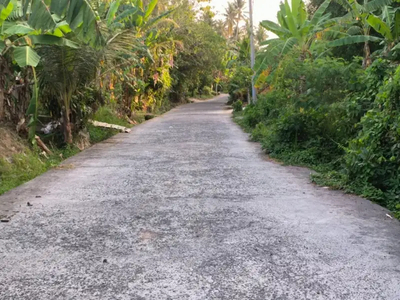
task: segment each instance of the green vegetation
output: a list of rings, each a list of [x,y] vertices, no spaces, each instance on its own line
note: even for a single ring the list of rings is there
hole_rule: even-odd
[[[236,112],[241,112],[243,109],[243,104],[241,100],[239,100],[235,101],[232,105],[233,111]]]
[[[6,159],[4,158],[0,158],[0,195],[30,180],[52,168],[58,166],[63,160],[76,154],[80,151],[77,147],[72,147],[68,146],[67,148],[55,151],[52,155],[45,157],[40,155],[40,150],[36,148],[31,150],[27,149],[24,153],[17,153]]]
[[[57,166],[64,160],[82,151],[76,145],[68,145],[60,148],[52,147],[50,150],[54,153],[45,156],[39,147],[35,145],[31,149],[26,145],[22,153],[15,153],[8,157],[0,158],[0,195],[30,180],[52,168]],[[114,111],[108,107],[102,107],[93,115],[93,120],[119,125],[127,127],[133,127],[130,123],[118,117]],[[96,127],[90,124],[86,126],[89,133],[91,144],[95,144],[111,137],[119,132],[118,130],[107,128]],[[8,143],[13,144],[12,139]],[[140,120],[144,121],[143,116]]]
[[[129,128],[133,126],[133,125],[127,122],[127,120],[119,118],[111,107],[105,106],[99,108],[93,116],[93,120],[101,122],[123,126]],[[88,123],[87,128],[89,134],[91,143],[97,143],[109,138],[119,132],[118,130],[110,128],[95,127],[94,125]],[[144,121],[144,117],[141,121]]]
[[[2,71],[0,75],[0,122],[23,123],[21,135],[28,134],[31,141],[40,128],[51,121],[61,121],[62,143],[71,145],[81,129],[86,127],[88,119],[93,118],[97,110],[104,105],[111,107],[121,116],[133,119],[138,115],[160,114],[178,103],[186,102],[190,95],[210,96],[223,79],[226,39],[218,33],[211,8],[190,0],[179,0],[171,3],[165,0],[138,0],[102,2],[65,0],[41,2],[33,1],[5,0],[0,5],[0,65]]]
[[[225,54],[228,48],[226,38],[220,35],[210,6],[190,0],[179,0],[171,2],[166,0],[88,1],[63,0],[35,1],[5,0],[0,2],[0,124],[17,129],[18,134],[31,146],[13,155],[1,153],[0,188],[2,192],[36,176],[61,161],[60,153],[64,158],[76,152],[77,147],[83,148],[114,135],[118,131],[93,126],[88,120],[95,120],[129,127],[154,117],[181,103],[185,103],[191,95],[210,97],[225,81]],[[56,154],[47,157],[40,156],[35,134]]]
[[[400,106],[398,101],[400,94],[399,35],[400,29],[398,5],[385,0],[357,2],[353,0],[347,1],[313,0],[307,6],[300,0],[284,1],[278,13],[278,24],[265,20],[260,24],[278,37],[259,43],[256,66],[256,85],[259,93],[257,103],[247,105],[243,111],[235,109],[234,118],[251,135],[252,139],[260,142],[269,155],[286,163],[307,166],[318,171],[312,178],[316,183],[362,195],[388,208],[400,218]],[[252,73],[243,70],[248,58],[237,57],[229,84],[231,101],[246,100]]]

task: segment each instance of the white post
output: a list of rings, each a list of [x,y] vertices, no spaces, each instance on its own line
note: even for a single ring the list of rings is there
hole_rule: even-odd
[[[251,63],[251,67],[253,71],[252,82],[252,103],[255,104],[257,100],[256,90],[254,84],[254,74],[255,54],[254,39],[253,22],[253,0],[249,0],[249,4],[250,24],[250,39]]]

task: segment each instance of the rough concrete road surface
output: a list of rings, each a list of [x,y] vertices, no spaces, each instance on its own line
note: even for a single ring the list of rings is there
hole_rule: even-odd
[[[310,184],[307,169],[282,166],[265,158],[257,144],[248,141],[248,136],[232,122],[230,112],[225,105],[226,96],[211,101],[183,105],[160,117],[135,127],[130,134],[120,134],[66,161],[64,165],[0,197],[2,214],[13,215],[9,223],[0,223],[0,299],[85,299],[132,299],[136,300],[215,299],[241,300],[288,299],[400,299],[400,222],[386,216],[386,210],[366,200]]]

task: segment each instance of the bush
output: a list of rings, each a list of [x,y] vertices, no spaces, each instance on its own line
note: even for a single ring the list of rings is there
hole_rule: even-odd
[[[251,88],[252,69],[246,66],[241,66],[236,68],[234,73],[229,83],[228,90],[230,97],[231,104],[237,100],[241,100],[243,102],[247,102],[247,98],[249,91]]]
[[[311,166],[320,172],[312,178],[317,183],[332,186],[361,194],[395,211],[400,218],[400,101],[400,67],[395,68],[393,63],[381,59],[377,60],[366,70],[361,69],[358,62],[348,64],[342,60],[329,58],[300,61],[296,55],[290,55],[282,60],[278,68],[265,79],[268,92],[260,95],[257,104],[248,106],[244,111],[239,124],[252,133],[252,139],[260,142],[267,153],[288,163]]]
[[[213,93],[212,89],[210,88],[212,87],[206,86],[205,86],[202,91],[203,93],[203,95],[207,96],[211,96]]]
[[[400,67],[398,67],[394,74],[386,79],[375,99],[372,109],[369,110],[361,120],[359,125],[360,131],[356,138],[352,139],[345,157],[349,180],[355,180],[365,186],[371,186],[387,194],[387,199],[383,200],[384,204],[389,206],[393,210],[400,201],[400,131],[399,127],[400,121]]]
[[[235,112],[239,112],[243,110],[243,104],[241,100],[239,100],[235,101],[232,105],[233,109]]]
[[[307,153],[313,157],[298,156],[304,157],[307,162],[325,163],[343,154],[343,144],[346,144],[357,120],[353,118],[347,118],[346,105],[346,94],[353,90],[357,82],[360,68],[353,64],[348,64],[341,60],[330,59],[308,60],[302,61],[291,56],[282,61],[281,67],[276,70],[273,76],[272,85],[273,89],[266,94],[260,96],[256,106],[250,106],[244,113],[242,123],[247,127],[254,128],[261,122],[268,129],[263,132],[268,132],[265,137],[261,139],[259,131],[255,134],[269,153],[276,156],[286,153],[313,149]]]

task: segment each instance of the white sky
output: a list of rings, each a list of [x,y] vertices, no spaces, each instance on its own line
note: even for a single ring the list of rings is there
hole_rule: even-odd
[[[258,26],[259,22],[263,20],[268,20],[276,22],[277,19],[276,16],[279,9],[279,5],[281,0],[253,0],[253,4],[254,26]],[[223,15],[225,9],[228,5],[228,0],[211,0],[210,4],[219,15]],[[245,10],[248,13],[248,4]]]

